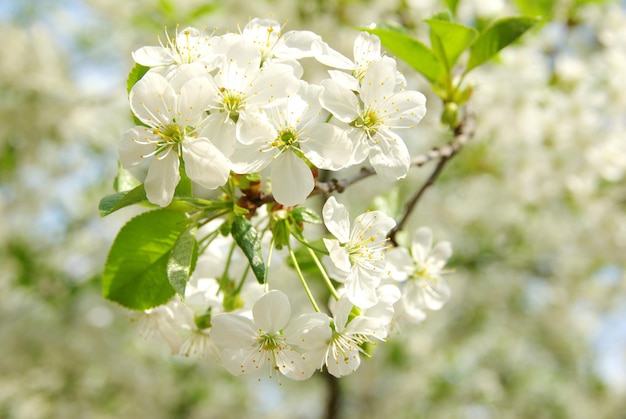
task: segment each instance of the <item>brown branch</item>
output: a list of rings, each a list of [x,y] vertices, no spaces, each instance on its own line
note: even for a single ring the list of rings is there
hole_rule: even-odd
[[[427,180],[407,204],[403,215],[396,225],[390,232],[388,236],[391,243],[395,246],[397,245],[396,238],[396,234],[403,229],[408,219],[426,190],[434,184],[447,162],[458,153],[468,140],[474,135],[475,129],[475,120],[472,114],[466,113],[464,118],[455,130],[453,139],[443,147],[438,149],[434,149],[427,153],[418,157],[421,164],[434,159],[438,158],[439,162]]]

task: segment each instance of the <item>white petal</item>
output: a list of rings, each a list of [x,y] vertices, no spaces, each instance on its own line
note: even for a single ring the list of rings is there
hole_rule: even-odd
[[[347,296],[352,303],[358,307],[367,309],[375,305],[378,301],[376,290],[376,288],[380,282],[380,278],[373,275],[369,272],[359,267],[359,265],[355,265],[352,271],[346,280],[345,284]]]
[[[356,217],[354,223],[354,228],[351,235],[350,242],[354,243],[371,240],[373,244],[386,240],[386,236],[391,229],[396,225],[395,220],[383,212],[378,210],[374,211],[368,211]]]
[[[450,242],[446,241],[442,241],[437,244],[431,252],[430,256],[439,266],[443,266],[452,255],[453,251]]]
[[[144,46],[133,52],[132,53],[133,60],[139,64],[148,67],[152,67],[173,64],[174,60],[169,49],[155,46]]]
[[[337,349],[331,351],[326,361],[326,365],[329,373],[338,378],[351,374],[359,368],[360,364],[360,354],[357,346],[352,344],[352,347],[341,350]]]
[[[391,131],[380,129],[376,136],[378,144],[370,149],[369,160],[378,175],[385,180],[394,181],[405,177],[408,173],[410,165],[410,155],[405,143],[401,138]]]
[[[432,232],[429,227],[420,227],[414,232],[411,248],[411,252],[414,259],[421,264],[425,263],[430,253],[432,246],[433,241]]]
[[[280,37],[274,48],[274,54],[279,58],[291,58],[298,59],[306,57],[310,57],[314,55],[314,51],[312,49],[314,42],[319,42],[322,38],[313,32],[309,31],[289,31]]]
[[[371,63],[365,74],[361,83],[361,96],[364,103],[368,105],[372,105],[388,98],[393,94],[395,88],[396,76],[396,61],[389,57],[383,57]]]
[[[340,270],[344,272],[350,272],[351,268],[351,264],[349,258],[349,256],[345,248],[341,246],[337,240],[323,238],[325,245],[329,252],[329,256],[334,265]],[[341,281],[341,279],[337,279],[337,280]]]
[[[349,319],[349,316],[353,308],[353,304],[346,295],[342,295],[339,300],[335,301],[332,309],[335,327],[337,332],[342,333],[344,331]]]
[[[256,144],[257,145],[264,144],[269,141],[273,141],[278,135],[277,131],[270,122],[266,114],[262,112],[247,111],[240,114],[239,118],[236,125],[236,137],[241,144],[248,145]]]
[[[334,117],[343,122],[348,123],[355,121],[359,115],[359,99],[352,91],[335,81],[330,79],[325,79],[320,84],[324,89],[320,97],[320,102],[323,107],[333,114]]]
[[[381,115],[381,119],[384,120],[386,126],[390,128],[396,128],[400,127],[409,128],[419,123],[426,113],[426,99],[424,95],[417,91],[405,90],[393,94],[386,100],[381,102],[378,108]]]
[[[280,154],[274,161],[271,174],[272,190],[275,200],[281,204],[288,206],[298,205],[304,203],[314,187],[314,180],[312,172],[308,165],[291,151],[287,150]]]
[[[259,351],[257,347],[244,347],[246,348],[228,349],[222,350],[221,358],[222,366],[230,373],[236,376],[247,374],[260,374],[266,370],[266,365],[268,362],[272,362],[271,357],[268,356],[269,352],[265,351]]]
[[[247,90],[247,106],[251,107],[258,106],[266,106],[270,104],[278,98],[283,98],[291,94],[296,93],[299,87],[299,80],[294,76],[292,67],[284,64],[272,63],[261,68],[256,76]]]
[[[333,195],[326,200],[322,211],[324,223],[329,232],[335,236],[339,241],[341,243],[348,243],[350,236],[350,223],[348,211],[344,205],[339,203]]]
[[[425,287],[423,291],[423,300],[425,307],[431,310],[438,310],[442,308],[449,299],[451,295],[451,290],[446,280],[442,278],[438,278],[433,280],[429,281],[429,286]]]
[[[164,157],[158,155],[151,163],[144,184],[146,195],[149,201],[162,207],[168,206],[173,197],[177,185],[180,179],[179,168],[179,159],[175,150],[169,150],[168,154]]]
[[[242,174],[258,172],[262,170],[266,167],[274,160],[274,155],[279,152],[276,148],[276,153],[274,153],[274,150],[268,151],[263,151],[258,145],[243,145],[239,144],[235,149],[235,150],[231,157],[232,165],[232,170],[236,173]]]
[[[330,318],[324,313],[306,313],[299,316],[288,324],[283,333],[289,344],[300,347],[307,351],[319,347],[324,347],[331,336],[332,332],[330,328]]]
[[[275,333],[286,327],[291,315],[291,309],[288,297],[283,292],[276,290],[272,290],[265,294],[255,302],[252,310],[255,324],[259,328],[270,333]]]
[[[236,139],[236,123],[229,118],[225,118],[223,113],[216,112],[218,113],[213,113],[206,118],[202,124],[197,127],[195,131],[199,137],[205,137],[209,139],[215,147],[217,147],[226,157],[230,157],[234,151],[237,140]]]
[[[177,124],[184,127],[189,126],[197,126],[199,122],[206,118],[206,114],[205,110],[209,107],[210,98],[215,95],[215,90],[212,83],[206,78],[202,78],[196,77],[186,82],[181,88],[178,95],[176,120]]]
[[[185,164],[185,171],[191,180],[208,189],[214,189],[224,184],[227,180],[230,173],[230,161],[206,138],[201,137],[199,138],[189,138],[184,141],[183,153],[183,157]]]
[[[254,323],[249,319],[241,315],[229,313],[223,313],[213,317],[211,321],[212,323],[211,336],[216,345],[223,349],[236,349],[247,348],[255,344],[257,339],[257,329]]]
[[[329,70],[328,72],[332,80],[336,81],[341,85],[353,91],[359,91],[360,88],[359,81],[353,76],[343,72],[335,70]]]
[[[131,110],[140,120],[149,126],[154,127],[162,125],[166,125],[171,122],[175,112],[176,100],[176,95],[173,89],[165,78],[158,74],[149,71],[134,86],[131,90],[129,96]]]
[[[370,62],[381,57],[381,46],[380,39],[376,35],[372,35],[366,32],[361,32],[355,41],[353,51],[355,62],[360,65],[363,63]]]
[[[355,64],[349,59],[337,51],[333,49],[325,42],[320,39],[314,41],[312,48],[315,58],[321,63],[336,68],[346,70],[352,70],[355,68]]]
[[[119,156],[122,166],[127,169],[137,165],[145,161],[145,157],[156,150],[156,141],[159,139],[148,128],[137,126],[126,131],[123,135],[119,143]]]
[[[289,378],[296,380],[305,380],[311,377],[315,370],[315,367],[311,365],[304,359],[302,355],[290,347],[288,347],[282,350],[275,350],[274,354],[276,361],[276,366],[282,374]]]
[[[351,158],[352,150],[352,144],[347,135],[346,131],[334,125],[325,123],[315,125],[308,129],[306,134],[310,136],[306,141],[301,143],[301,148],[305,155],[313,164],[319,168],[331,170],[338,170],[346,167]]]
[[[398,281],[405,281],[414,270],[414,264],[408,250],[403,247],[395,247],[386,252],[385,259],[387,264],[387,268],[393,280]]]

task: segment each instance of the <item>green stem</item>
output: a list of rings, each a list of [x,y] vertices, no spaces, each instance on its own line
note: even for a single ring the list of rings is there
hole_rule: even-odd
[[[340,297],[326,271],[318,257],[312,248],[308,248],[309,251],[315,263],[323,277],[330,292],[335,300],[339,300]]]
[[[289,253],[292,260],[297,273],[311,303],[316,312],[320,312],[319,306],[317,304],[314,297],[311,292],[305,279],[302,273],[296,257],[293,251],[289,245]]]

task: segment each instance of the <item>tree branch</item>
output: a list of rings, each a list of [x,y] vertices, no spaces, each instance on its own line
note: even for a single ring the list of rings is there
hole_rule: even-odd
[[[469,139],[474,135],[475,129],[475,120],[472,114],[466,113],[464,118],[461,122],[455,129],[453,139],[443,147],[429,151],[431,152],[416,157],[421,165],[431,160],[438,158],[439,162],[427,180],[406,205],[406,208],[402,217],[388,235],[391,243],[395,246],[397,245],[396,234],[403,229],[407,221],[414,209],[426,190],[433,185],[448,161],[457,154]]]

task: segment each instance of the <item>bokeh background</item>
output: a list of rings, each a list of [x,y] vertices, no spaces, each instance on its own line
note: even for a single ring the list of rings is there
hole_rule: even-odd
[[[432,227],[435,239],[452,241],[452,300],[440,311],[377,348],[356,374],[335,382],[319,374],[307,382],[263,383],[232,377],[213,364],[171,356],[164,341],[142,339],[131,314],[100,297],[100,272],[113,237],[130,215],[127,209],[101,220],[96,210],[99,199],[112,191],[120,134],[132,125],[126,97],[126,75],[132,65],[130,51],[156,42],[164,27],[188,26],[236,30],[254,16],[289,21],[285,29],[310,29],[322,35],[332,46],[349,55],[360,25],[389,22],[403,25],[426,41],[424,19],[445,8],[445,2],[433,0],[275,0],[259,1],[137,0],[5,0],[0,3],[0,343],[0,418],[326,418],[329,401],[336,401],[335,418],[626,418],[626,15],[623,3],[615,1],[459,0],[458,20],[480,27],[493,18],[515,14],[543,15],[542,23],[488,65],[472,73],[475,92],[472,104],[479,125],[473,141],[451,162],[435,187],[430,189],[409,221],[409,230],[424,225]],[[407,193],[428,175],[428,168],[416,169],[394,189],[373,179],[346,192],[345,200],[357,211],[375,204],[397,214]],[[411,87],[421,89],[429,97],[428,114],[411,141],[411,150],[420,153],[447,140],[438,120],[439,105],[423,79],[403,66]]]

